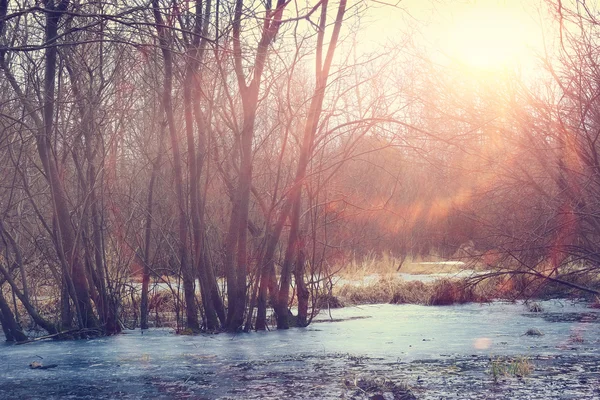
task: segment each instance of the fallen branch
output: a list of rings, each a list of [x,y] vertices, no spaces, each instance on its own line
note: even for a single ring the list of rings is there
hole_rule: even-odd
[[[39,341],[54,338],[59,336],[73,333],[81,331],[82,330],[76,329],[72,329],[70,330],[64,331],[57,333],[39,337],[30,339],[23,341],[17,342],[16,345],[20,345]]]

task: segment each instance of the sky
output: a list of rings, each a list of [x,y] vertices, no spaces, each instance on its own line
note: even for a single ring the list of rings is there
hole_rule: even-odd
[[[364,50],[392,41],[397,41],[416,27],[419,33],[416,39],[422,48],[427,49],[436,57],[453,59],[469,67],[485,69],[503,68],[515,64],[525,68],[531,68],[536,56],[544,52],[544,44],[549,45],[553,22],[548,13],[548,7],[539,0],[473,0],[469,1],[431,0],[402,0],[395,6],[384,5],[382,1],[370,1],[363,14],[361,21],[361,28],[364,33],[360,42]],[[383,0],[389,4],[396,4],[396,0]]]

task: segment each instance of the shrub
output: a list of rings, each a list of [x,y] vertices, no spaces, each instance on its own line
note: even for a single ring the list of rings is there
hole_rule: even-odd
[[[402,280],[395,278],[386,278],[382,277],[377,281],[364,286],[360,286],[348,284],[342,286],[339,290],[338,295],[349,303],[354,304],[374,304],[389,303],[393,298],[395,293],[399,291],[404,282]]]
[[[328,293],[326,293],[319,296],[316,301],[317,308],[323,309],[327,309],[331,308],[332,309],[345,307],[343,303],[338,297]]]
[[[433,286],[432,295],[429,302],[430,305],[443,305],[462,304],[470,302],[480,302],[487,301],[487,298],[476,292],[475,286],[469,284],[463,280],[456,280],[443,279],[434,281]]]
[[[431,285],[428,285],[420,281],[413,281],[411,282],[407,282],[399,286],[394,293],[390,302],[393,304],[428,304],[431,296]]]

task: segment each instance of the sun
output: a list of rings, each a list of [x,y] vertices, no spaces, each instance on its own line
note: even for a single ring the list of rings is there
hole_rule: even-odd
[[[468,67],[486,69],[499,69],[521,64],[531,59],[534,36],[533,24],[520,9],[496,5],[488,6],[476,3],[462,9],[457,10],[452,21],[446,28],[444,34],[444,54]]]

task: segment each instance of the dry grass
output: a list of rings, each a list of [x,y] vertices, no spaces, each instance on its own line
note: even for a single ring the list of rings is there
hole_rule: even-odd
[[[333,293],[343,304],[404,303],[438,305],[446,305],[470,302],[484,302],[493,299],[515,300],[520,299],[538,299],[568,297],[581,297],[587,295],[577,290],[566,288],[562,285],[550,282],[543,278],[518,273],[512,274],[508,268],[505,275],[491,276],[485,279],[471,276],[471,282],[467,279],[458,279],[458,272],[469,270],[482,271],[491,268],[481,263],[471,262],[467,264],[449,261],[442,261],[434,256],[427,259],[407,259],[403,261],[399,258],[385,253],[381,255],[371,254],[359,260],[355,259],[337,274],[342,282],[333,288]],[[402,263],[399,271],[407,274],[447,274],[448,278],[426,283],[420,282],[404,281],[397,272],[398,266]],[[597,278],[585,275],[570,276],[570,280],[583,286],[587,286]],[[600,308],[600,300],[590,306]],[[541,311],[541,308],[534,306],[530,311]]]
[[[346,388],[352,391],[348,397],[353,399],[358,398],[381,399],[392,398],[402,400],[412,400],[416,399],[405,382],[396,382],[380,376],[366,376],[355,376],[351,378],[345,378],[343,382]],[[345,394],[342,398],[346,398]]]
[[[338,287],[334,286],[333,291],[334,296],[340,298],[344,304],[368,304],[389,303],[394,295],[396,293],[401,290],[404,281],[394,278],[381,277],[378,281],[363,286],[359,286],[352,284],[345,284]]]
[[[426,283],[418,281],[411,281],[407,282],[398,278],[381,277],[379,280],[363,286],[358,286],[350,284],[346,284],[334,290],[334,295],[340,298],[344,304],[378,304],[383,303],[406,304],[441,305],[447,305],[471,302],[485,302],[491,300],[485,293],[485,288],[469,285],[465,280],[457,280],[441,279]]]
[[[346,279],[360,279],[366,276],[375,275],[386,276],[395,274],[399,272],[413,275],[434,274],[450,274],[459,272],[466,269],[479,269],[480,265],[473,263],[468,264],[459,262],[448,261],[433,255],[426,258],[399,257],[389,253],[384,253],[380,255],[371,253],[362,258],[353,258],[347,263],[333,269],[339,277]]]
[[[432,287],[432,293],[428,304],[433,305],[444,305],[461,304],[471,302],[486,302],[491,300],[483,290],[478,290],[479,286],[474,286],[463,280],[457,280],[441,279],[433,282]]]
[[[520,356],[522,357],[508,358],[498,358],[491,360],[490,369],[490,373],[495,383],[498,383],[501,378],[506,377],[513,377],[522,378],[531,374],[534,370],[534,366],[527,357]]]
[[[333,295],[345,304],[371,304],[380,303],[442,305],[459,303],[488,301],[489,297],[484,293],[492,293],[490,285],[484,284],[474,287],[468,284],[466,280],[450,279],[439,279],[432,282],[404,281],[396,272],[415,275],[438,274],[455,274],[466,269],[473,269],[474,266],[459,262],[445,261],[435,256],[431,256],[426,259],[401,258],[389,253],[378,254],[372,253],[360,259],[355,258],[343,268],[339,268],[338,276],[348,283],[333,287]],[[371,282],[368,278],[374,277],[379,277]]]

